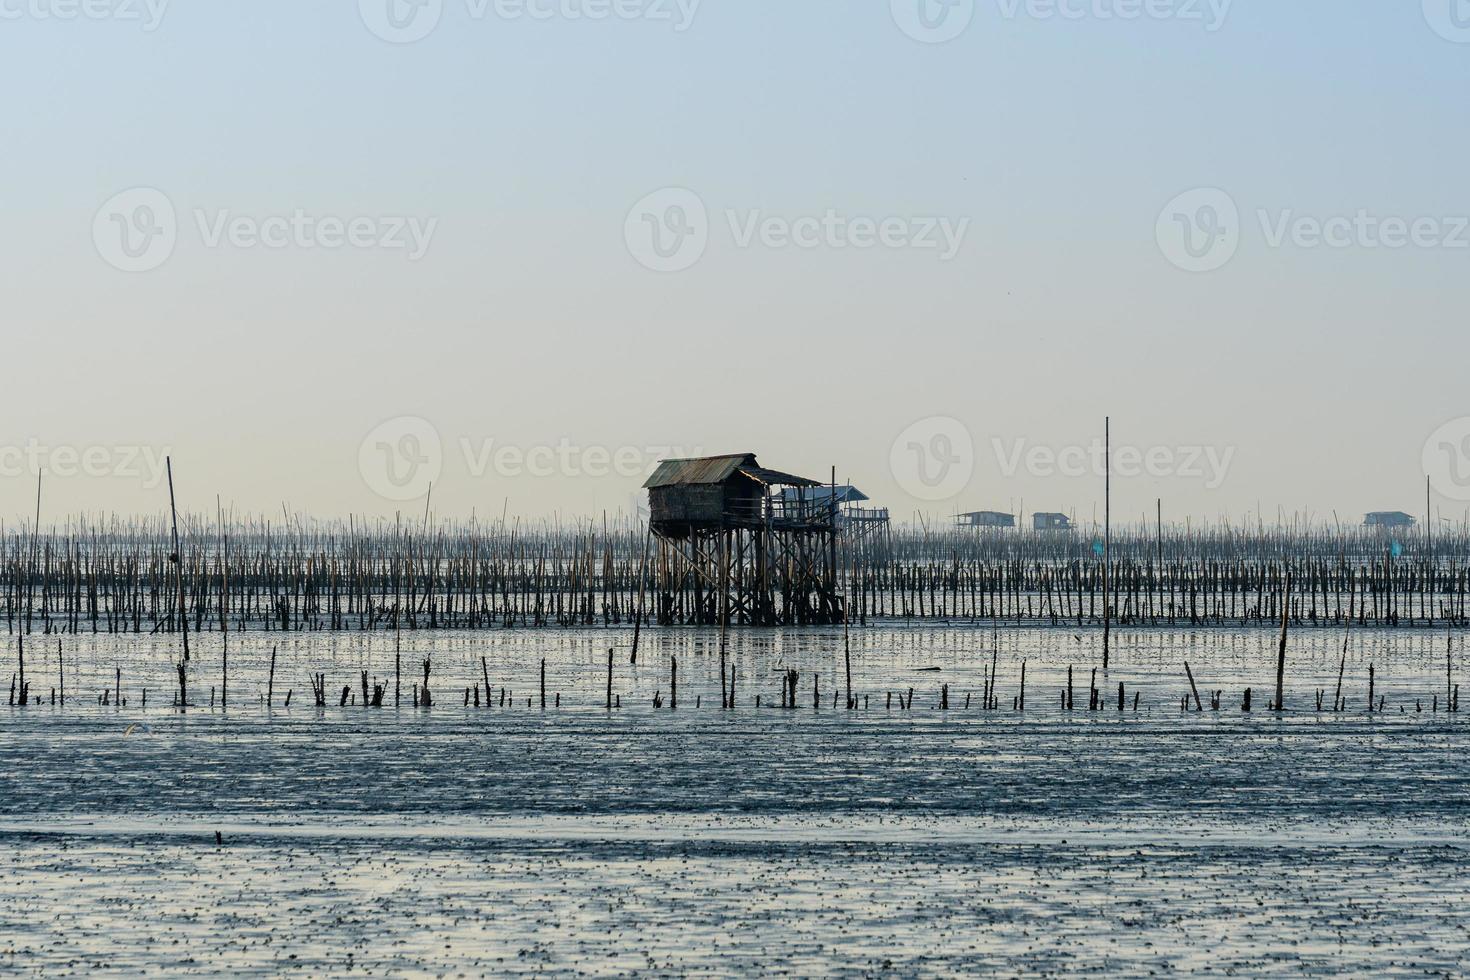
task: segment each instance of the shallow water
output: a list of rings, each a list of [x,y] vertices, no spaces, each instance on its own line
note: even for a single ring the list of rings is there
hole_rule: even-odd
[[[207,703],[220,666],[218,635],[195,638],[189,712],[168,705],[173,642],[167,637],[60,637],[68,703],[7,708],[0,754],[0,968],[52,972],[279,973],[799,973],[1321,972],[1461,974],[1470,926],[1460,883],[1470,846],[1466,715],[1442,710],[1462,664],[1458,637],[1447,682],[1444,635],[1404,631],[1350,635],[1343,673],[1347,710],[1315,712],[1316,690],[1336,687],[1343,635],[1323,630],[1292,634],[1284,714],[1262,711],[1274,685],[1276,636],[1258,632],[1124,633],[1100,682],[1106,710],[1086,711],[1097,633],[952,627],[853,631],[854,712],[831,705],[844,680],[840,630],[732,634],[727,658],[736,668],[736,710],[719,711],[718,634],[651,630],[630,666],[627,636],[595,630],[405,637],[403,702],[397,709],[338,705],[342,685],[393,675],[393,636],[354,634],[232,635],[229,710]],[[433,709],[412,708],[407,669],[432,651]],[[54,636],[27,641],[32,692],[57,668]],[[496,707],[464,707],[463,688],[481,679],[484,655]],[[800,670],[798,709],[780,709],[780,669]],[[1180,711],[1186,658],[1206,709]],[[328,673],[329,707],[312,707],[306,674]],[[608,644],[614,637],[616,711],[604,710]],[[278,645],[273,710],[263,705],[271,643]],[[980,709],[994,648],[998,710]],[[1388,711],[1366,712],[1368,663]],[[97,702],[121,668],[124,706]],[[678,709],[669,707],[670,658],[679,659]],[[1070,663],[1076,711],[1060,708]],[[1026,661],[1026,710],[1011,710]],[[539,663],[546,658],[548,707],[540,709]],[[1255,687],[1255,711],[1239,711],[1243,687]],[[938,710],[940,684],[950,684],[950,711]],[[1209,710],[1209,690],[1222,690],[1222,711]]]

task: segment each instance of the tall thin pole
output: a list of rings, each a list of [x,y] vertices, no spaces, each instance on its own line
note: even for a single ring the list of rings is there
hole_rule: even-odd
[[[1111,603],[1110,580],[1110,489],[1111,467],[1110,444],[1110,417],[1105,417],[1105,508],[1104,531],[1104,563],[1102,577],[1104,607],[1103,614],[1103,668],[1108,670],[1110,655]]]
[[[731,556],[731,531],[723,529],[718,532],[718,543],[717,554],[719,565],[718,586],[720,590],[720,652],[722,657],[726,654],[730,616],[730,594],[731,578],[730,574]]]
[[[638,575],[638,601],[635,613],[635,624],[630,662],[636,665],[636,660],[641,629],[641,622],[644,615],[645,582],[652,534],[651,523],[645,535],[643,553]],[[721,643],[722,655],[725,648],[725,628],[728,618],[722,626]]]
[[[1425,523],[1426,550],[1430,559],[1433,557],[1432,542],[1432,520],[1431,487],[1430,478],[1426,475],[1426,500]]]
[[[1292,574],[1288,571],[1286,575],[1283,592],[1276,681],[1276,689],[1274,710],[1278,712],[1284,710],[1283,702],[1284,696],[1284,670],[1287,642],[1292,583]]]
[[[1156,530],[1157,552],[1157,562],[1161,570],[1163,561],[1162,554],[1162,532],[1161,509],[1161,498],[1156,498]]]
[[[401,704],[401,623],[402,615],[401,606],[400,567],[400,550],[401,512],[395,517],[395,529],[393,562],[395,649],[395,676],[394,680],[395,708]]]
[[[221,707],[227,707],[228,673],[228,537],[224,529],[221,505],[217,494],[217,523],[219,528],[221,552],[220,561],[221,586],[220,591],[220,625],[222,642]]]
[[[25,589],[26,611],[25,627],[28,632],[32,621],[31,617],[34,575],[40,559],[39,522],[41,507],[42,483],[42,474],[37,472],[37,489],[35,515],[31,538],[31,561],[27,569]]]
[[[172,558],[176,566],[178,601],[183,647],[183,660],[186,664],[190,659],[186,608],[184,591],[182,557],[179,541],[175,498],[171,467],[171,457],[166,457],[166,463],[169,489],[172,524],[173,553]]]
[[[847,591],[848,582],[844,582],[842,594],[840,598],[842,605],[844,648],[845,694],[847,710],[855,710],[855,703],[852,691],[852,679],[850,645],[849,598]],[[835,467],[833,467],[832,488],[833,486],[832,506],[833,540],[836,541],[838,512],[835,491]],[[837,573],[835,561],[836,550],[834,545],[834,577]],[[847,487],[851,486],[850,480]]]
[[[837,589],[838,572],[837,567],[837,524],[838,512],[836,496],[835,465],[831,467],[829,498],[829,594],[833,603],[838,602]]]

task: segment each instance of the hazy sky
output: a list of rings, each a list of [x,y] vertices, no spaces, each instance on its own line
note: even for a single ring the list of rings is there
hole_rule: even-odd
[[[763,464],[826,478],[832,468],[902,515],[986,508],[1093,512],[1103,485],[1088,454],[1111,414],[1114,445],[1141,457],[1115,483],[1115,512],[1134,517],[1163,496],[1167,516],[1386,509],[1423,513],[1426,439],[1440,466],[1437,505],[1458,520],[1470,495],[1464,314],[1470,259],[1464,94],[1470,90],[1470,5],[1454,0],[1060,0],[883,0],[483,0],[249,0],[0,0],[0,77],[10,95],[0,121],[5,327],[0,516],[30,514],[37,464],[47,468],[46,511],[155,511],[168,501],[150,461],[171,451],[183,506],[338,515],[418,510],[429,478],[439,513],[592,513],[627,506],[660,449],[759,452]]]

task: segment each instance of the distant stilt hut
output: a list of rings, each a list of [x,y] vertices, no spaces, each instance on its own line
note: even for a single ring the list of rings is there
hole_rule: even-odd
[[[986,511],[978,511],[958,514],[955,518],[956,527],[997,528],[1014,528],[1016,523],[1014,514],[1000,512]]]
[[[644,486],[649,492],[650,529],[658,540],[658,622],[668,625],[737,623],[750,625],[829,624],[842,622],[843,609],[836,582],[836,537],[839,532],[838,497],[827,484],[760,466],[753,452],[661,462]]]
[[[1033,514],[1033,529],[1037,531],[1070,531],[1074,528],[1072,522],[1068,515],[1062,513],[1048,512],[1038,512]]]

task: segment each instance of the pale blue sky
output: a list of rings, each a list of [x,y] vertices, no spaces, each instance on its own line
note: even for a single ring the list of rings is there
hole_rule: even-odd
[[[1143,512],[1160,494],[1177,517],[1310,508],[1319,514],[1423,508],[1422,445],[1439,425],[1470,412],[1462,383],[1470,342],[1462,325],[1470,248],[1271,248],[1257,215],[1440,217],[1470,215],[1463,99],[1470,86],[1470,46],[1441,38],[1418,3],[1236,0],[1217,32],[1195,20],[1098,18],[1119,0],[1077,0],[1081,20],[1004,15],[1011,0],[979,0],[968,29],[946,44],[922,44],[900,30],[888,3],[703,0],[685,31],[661,21],[509,20],[447,0],[438,27],[418,43],[388,44],[367,30],[355,1],[170,2],[154,31],[134,21],[44,19],[69,0],[0,0],[0,79],[11,94],[0,120],[8,368],[0,388],[9,445],[170,448],[190,503],[212,509],[216,492],[244,510],[388,513],[414,504],[384,499],[360,473],[359,447],[375,425],[404,414],[429,420],[442,437],[444,464],[434,492],[439,511],[588,512],[625,505],[641,480],[473,472],[462,443],[755,450],[769,466],[848,477],[901,513],[1012,506],[1092,512],[1100,480],[1001,470],[993,440],[1062,450],[1091,441],[1111,413],[1118,444],[1233,452],[1218,487],[1187,475],[1125,479],[1115,488],[1123,514]],[[726,212],[798,219],[832,210],[849,217],[969,220],[959,253],[944,262],[931,250],[740,247]],[[394,250],[209,246],[195,215],[286,216],[299,209],[314,216],[437,221],[421,260]],[[631,254],[623,229],[634,202],[666,186],[692,189],[709,210],[709,247],[691,269],[653,273]],[[1166,202],[1196,187],[1224,189],[1241,212],[1239,250],[1217,271],[1190,274],[1170,264],[1154,233]],[[128,273],[108,265],[93,240],[93,216],[114,193],[156,187],[177,209],[178,245],[157,269]],[[976,444],[973,478],[945,500],[920,500],[889,458],[898,434],[931,415],[960,419]],[[59,510],[155,510],[161,491],[127,474],[51,478],[48,502]],[[28,513],[35,479],[0,460],[0,515]]]

